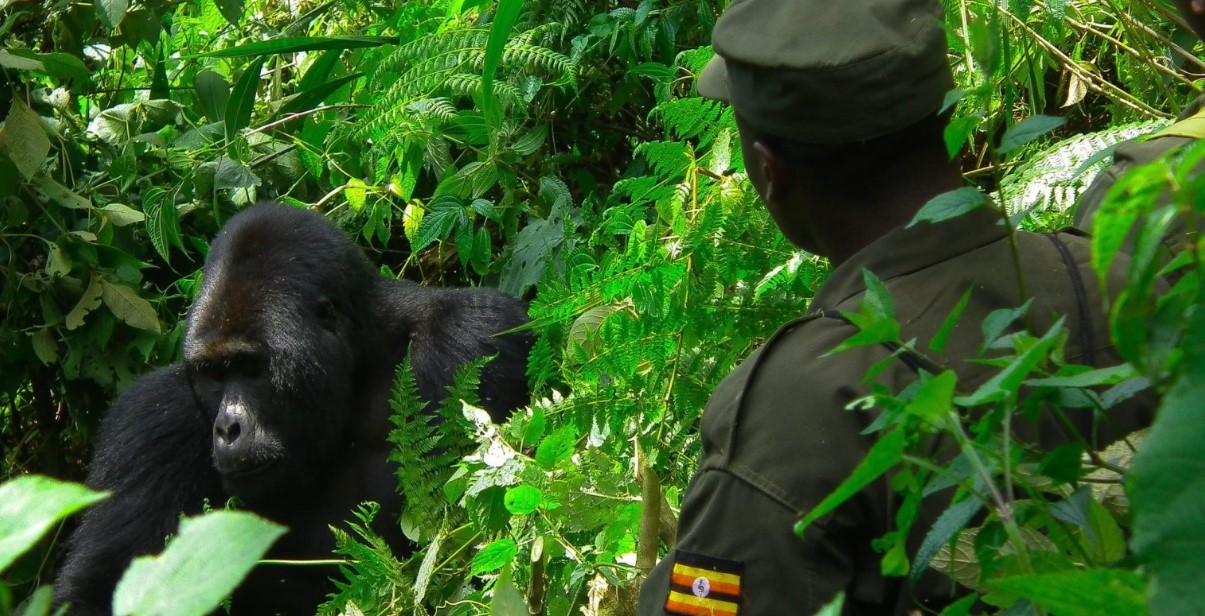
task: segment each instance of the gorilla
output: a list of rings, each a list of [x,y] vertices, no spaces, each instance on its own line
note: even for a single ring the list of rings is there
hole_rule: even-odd
[[[182,362],[141,376],[115,403],[101,423],[86,485],[111,492],[113,496],[87,510],[69,541],[67,554],[55,583],[56,603],[72,603],[71,614],[109,614],[115,584],[134,556],[160,552],[182,513],[198,514],[206,500],[216,507],[236,496],[248,509],[291,529],[269,552],[270,559],[328,558],[334,544],[328,525],[346,520],[355,506],[368,499],[382,504],[377,529],[397,549],[407,545],[396,521],[402,507],[386,437],[391,428],[389,400],[396,367],[408,352],[420,394],[433,405],[443,398],[456,370],[472,358],[495,355],[482,371],[478,397],[495,422],[530,400],[524,371],[532,337],[525,333],[498,334],[528,322],[523,303],[499,292],[477,289],[434,289],[382,277],[348,237],[321,216],[299,209],[265,202],[234,215],[213,240],[197,299],[188,316]],[[329,568],[259,566],[238,589],[231,607],[241,614],[311,614],[328,589]]]

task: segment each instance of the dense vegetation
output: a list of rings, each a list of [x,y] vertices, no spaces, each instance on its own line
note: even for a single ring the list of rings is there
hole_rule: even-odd
[[[828,266],[783,240],[746,183],[730,109],[696,96],[692,80],[710,56],[709,33],[723,5],[704,0],[499,0],[416,0],[395,4],[359,0],[97,0],[88,3],[0,0],[0,307],[0,468],[6,478],[34,473],[79,480],[97,422],[113,395],[150,367],[178,359],[183,317],[195,292],[209,237],[239,206],[269,198],[321,211],[354,235],[387,275],[433,284],[489,284],[529,299],[539,341],[528,372],[541,401],[502,426],[480,425],[453,403],[439,439],[425,433],[404,367],[394,396],[399,452],[433,452],[398,476],[409,502],[404,530],[423,547],[414,555],[393,555],[364,528],[373,506],[348,514],[352,534],[339,534],[345,577],[325,613],[629,613],[640,578],[672,536],[675,509],[696,462],[698,417],[713,386],[780,324],[803,313]],[[1205,602],[1193,572],[1202,568],[1199,494],[1182,477],[1201,477],[1197,444],[1205,428],[1191,413],[1205,370],[1196,255],[1181,256],[1181,282],[1154,307],[1152,283],[1162,263],[1151,249],[1135,260],[1127,294],[1114,310],[1116,342],[1130,366],[1091,373],[1061,362],[1062,330],[991,340],[1004,320],[983,327],[1003,374],[991,391],[961,392],[948,372],[875,398],[893,427],[864,472],[898,471],[895,488],[918,501],[935,466],[964,487],[919,554],[906,554],[901,533],[883,540],[884,571],[905,576],[933,562],[999,609],[1030,603],[1052,613],[1188,613]],[[960,94],[947,139],[970,180],[1030,228],[1058,228],[1110,144],[1166,124],[1194,95],[1200,45],[1159,0],[946,0],[946,23]],[[1147,439],[1127,502],[1108,470],[1129,466],[1130,452],[1024,451],[1009,442],[1006,418],[1032,401],[1103,408],[1145,386],[1165,395],[1161,420]],[[14,561],[35,539],[13,540],[36,513],[50,520],[88,504],[88,497],[29,482],[0,499],[0,614],[48,581],[59,548],[51,537]],[[1098,227],[1096,260],[1103,268],[1135,221],[1153,221],[1142,246],[1157,244],[1165,211],[1193,210],[1203,184],[1191,173],[1205,151],[1195,149],[1124,181]],[[965,456],[942,466],[906,446],[932,428],[956,433]],[[890,299],[872,294],[859,323],[891,340]],[[956,409],[984,405],[997,411],[964,426]],[[205,522],[197,522],[172,544],[186,550]],[[946,204],[984,203],[974,190]],[[908,416],[948,417],[951,421],[919,424]],[[1162,190],[1176,197],[1152,216]]]

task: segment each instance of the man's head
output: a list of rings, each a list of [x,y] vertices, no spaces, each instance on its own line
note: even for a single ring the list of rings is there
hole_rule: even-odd
[[[1175,4],[1190,27],[1200,36],[1205,37],[1205,0],[1175,0]]]
[[[735,0],[718,21],[712,37],[716,55],[699,77],[698,88],[701,95],[729,102],[736,112],[748,174],[781,230],[794,243],[815,253],[838,258],[871,238],[842,239],[857,222],[849,220],[857,212],[831,211],[847,202],[865,202],[864,216],[882,222],[879,210],[901,210],[887,217],[893,225],[910,215],[908,202],[931,197],[913,194],[918,187],[943,185],[951,175],[941,136],[944,123],[936,116],[945,96],[953,86],[940,7],[936,0]],[[944,177],[930,182],[906,179],[932,170]]]

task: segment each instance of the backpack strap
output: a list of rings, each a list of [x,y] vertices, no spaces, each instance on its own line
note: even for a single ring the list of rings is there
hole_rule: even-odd
[[[1050,240],[1060,255],[1067,270],[1076,299],[1079,322],[1079,337],[1082,350],[1084,363],[1088,365],[1094,365],[1094,354],[1095,344],[1091,313],[1087,304],[1087,293],[1080,273],[1068,248],[1056,234],[1045,235]],[[1205,119],[1203,119],[1202,127],[1205,127]]]

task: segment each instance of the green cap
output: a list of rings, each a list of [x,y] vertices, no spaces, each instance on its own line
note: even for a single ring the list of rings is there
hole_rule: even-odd
[[[939,2],[932,0],[735,0],[717,22],[712,39],[716,55],[701,73],[697,85],[701,96],[730,102],[743,119],[758,131],[806,143],[827,144],[855,142],[882,136],[914,124],[939,109],[946,93],[953,87]]]

